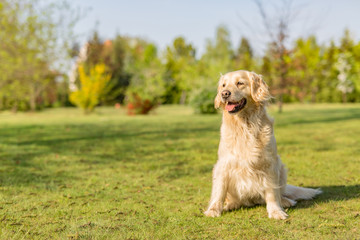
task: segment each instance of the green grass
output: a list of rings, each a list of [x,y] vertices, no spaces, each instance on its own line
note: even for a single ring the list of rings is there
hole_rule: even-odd
[[[0,239],[360,239],[360,104],[354,105],[286,105],[284,114],[277,114],[274,107],[269,110],[275,118],[275,133],[280,154],[289,171],[288,182],[294,185],[323,188],[324,193],[313,201],[300,201],[296,207],[288,209],[290,219],[283,221],[268,219],[265,207],[243,208],[223,215],[219,218],[205,218],[202,213],[207,206],[211,189],[211,171],[217,157],[217,150],[221,115],[194,115],[190,108],[178,106],[163,106],[150,116],[126,116],[124,112],[109,108],[102,108],[90,116],[84,116],[78,109],[57,109],[36,113],[0,113]]]

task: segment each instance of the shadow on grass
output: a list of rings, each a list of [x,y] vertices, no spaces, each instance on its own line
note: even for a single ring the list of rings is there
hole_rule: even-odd
[[[329,186],[309,187],[312,188],[322,188],[320,189],[324,192],[323,193],[310,200],[298,200],[297,204],[293,207],[290,208],[293,209],[299,209],[312,207],[313,205],[321,203],[326,203],[334,201],[344,201],[354,199],[359,199],[360,197],[360,185],[356,184],[358,185],[354,185],[344,186],[346,185]],[[241,207],[238,209],[233,210],[226,212],[222,213],[224,214],[228,214],[227,213],[239,211],[241,209],[252,209],[258,207],[262,205],[253,205],[255,206],[247,207]]]
[[[157,161],[156,152],[154,146],[164,143],[177,151],[182,148],[191,148],[192,144],[184,146],[177,144],[176,140],[189,139],[219,131],[210,125],[178,126],[164,126],[160,124],[154,126],[150,124],[134,125],[114,125],[86,124],[71,124],[55,126],[51,125],[44,126],[38,125],[21,126],[1,129],[1,136],[7,136],[2,139],[0,147],[0,159],[2,166],[0,170],[0,185],[20,185],[41,184],[49,182],[57,182],[62,183],[68,180],[74,179],[79,172],[76,172],[69,166],[67,171],[57,171],[57,167],[64,169],[69,165],[77,166],[77,171],[81,169],[85,170],[91,166],[97,167],[111,165],[115,162],[124,162],[133,161],[134,155],[144,163],[152,158],[145,160],[142,156],[154,156],[153,161]],[[181,161],[175,162],[170,159],[162,165],[168,164],[169,171],[174,170],[163,178],[171,179],[182,177],[190,173],[182,171],[188,162]],[[68,158],[62,162],[62,157]]]
[[[68,143],[73,142],[85,140],[89,140],[94,141],[104,139],[127,139],[137,137],[142,137],[150,135],[155,135],[153,143],[155,144],[158,140],[165,139],[175,139],[180,138],[184,135],[191,133],[197,133],[213,131],[218,131],[214,129],[209,127],[203,128],[205,127],[193,127],[179,128],[168,130],[162,130],[142,131],[138,129],[131,131],[123,129],[119,130],[114,130],[107,128],[100,127],[96,125],[87,124],[86,126],[72,125],[66,127],[70,128],[74,128],[78,133],[75,137],[71,136],[67,137],[54,138],[52,137],[48,139],[38,139],[34,135],[35,139],[27,140],[14,141],[8,140],[4,140],[3,143],[10,144],[15,144],[19,146],[26,145],[43,145],[50,146],[54,144]],[[23,130],[32,129],[28,127],[22,128],[5,129],[8,131],[16,130],[19,132]],[[0,134],[9,137],[14,135],[9,134],[4,131]],[[54,134],[47,134],[44,136],[50,136]]]
[[[355,184],[357,185],[343,185],[327,186],[311,187],[314,188],[319,188],[324,192],[315,198],[311,200],[299,200],[298,204],[294,207],[297,208],[305,208],[310,207],[315,204],[322,203],[326,203],[332,201],[344,201],[352,199],[359,199],[360,197],[360,184]]]
[[[294,124],[302,124],[325,123],[329,123],[349,120],[360,119],[360,109],[354,108],[337,108],[335,109],[313,109],[297,111],[285,112],[282,114],[283,120],[278,122],[275,118],[275,122],[277,126],[286,126]]]
[[[63,164],[77,164],[81,167],[93,165],[97,167],[103,165],[110,165],[115,162],[124,162],[133,161],[137,158],[139,162],[139,166],[147,161],[158,161],[159,165],[168,169],[161,177],[166,180],[173,180],[182,177],[211,172],[212,164],[197,165],[196,169],[188,164],[188,159],[192,157],[190,151],[198,148],[198,144],[204,143],[204,151],[216,151],[217,145],[210,146],[206,142],[210,139],[218,138],[220,121],[216,119],[210,122],[197,122],[189,118],[181,122],[164,122],[130,121],[117,124],[99,123],[87,123],[56,125],[40,125],[42,124],[5,127],[1,128],[0,160],[4,170],[0,172],[0,184],[6,184],[10,185],[40,183],[51,181],[65,181],[76,177],[75,171],[69,166],[69,172],[56,172],[56,165],[64,168]],[[352,108],[336,108],[332,109],[314,109],[286,112],[282,116],[279,125],[284,126],[294,124],[324,123],[356,119],[360,119],[360,109]],[[360,187],[356,184],[348,194],[345,186],[327,186],[321,187],[325,192],[313,201],[305,201],[299,202],[299,207],[319,201],[326,201],[344,196],[358,197]],[[54,159],[55,154],[70,157],[67,163]],[[168,155],[159,161],[160,151],[167,151]],[[166,147],[154,149],[157,144]],[[110,145],[111,151],[106,152]],[[52,164],[52,167],[47,167],[47,164]]]

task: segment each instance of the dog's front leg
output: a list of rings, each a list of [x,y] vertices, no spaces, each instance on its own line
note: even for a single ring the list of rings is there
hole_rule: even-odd
[[[265,191],[265,198],[267,209],[268,214],[269,218],[280,219],[286,219],[288,216],[284,211],[281,206],[280,203],[281,198],[280,189],[279,189],[270,188]]]
[[[210,202],[208,209],[204,212],[205,215],[209,217],[218,217],[220,216],[223,209],[223,206],[227,191],[228,185],[228,176],[226,176],[224,171],[221,170],[218,164],[214,167],[213,176],[213,181],[211,197]]]

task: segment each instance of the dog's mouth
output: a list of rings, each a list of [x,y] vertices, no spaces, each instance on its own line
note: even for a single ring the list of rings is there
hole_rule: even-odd
[[[247,102],[246,98],[243,98],[240,102],[234,103],[236,102],[227,102],[227,105],[226,103],[225,109],[230,113],[235,113],[243,109],[245,106]]]

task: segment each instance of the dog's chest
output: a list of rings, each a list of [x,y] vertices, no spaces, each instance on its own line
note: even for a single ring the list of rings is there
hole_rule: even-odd
[[[264,136],[264,132],[260,129],[245,127],[232,128],[232,129],[223,126],[221,130],[221,137],[219,149],[219,156],[225,156],[229,161],[234,162],[238,164],[245,163],[250,161],[253,162],[261,159],[265,146],[268,142],[268,137]]]

